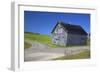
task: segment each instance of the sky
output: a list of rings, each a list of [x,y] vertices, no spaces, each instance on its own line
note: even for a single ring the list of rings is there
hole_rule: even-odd
[[[30,32],[44,34],[48,34],[49,35],[56,24],[58,20],[59,21],[66,23],[69,23],[82,26],[83,29],[88,33],[90,33],[90,14],[86,14],[74,13],[64,13],[58,12],[60,13],[56,12],[46,12],[32,11],[24,11],[24,32]]]

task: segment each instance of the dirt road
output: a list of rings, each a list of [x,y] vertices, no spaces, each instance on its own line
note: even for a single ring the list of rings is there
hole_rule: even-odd
[[[59,57],[66,55],[70,55],[79,53],[86,50],[89,50],[89,46],[83,46],[75,47],[61,48],[50,48],[46,45],[36,42],[28,42],[33,45],[31,46],[33,47],[24,50],[24,59],[25,63],[27,61],[43,61],[48,60]]]

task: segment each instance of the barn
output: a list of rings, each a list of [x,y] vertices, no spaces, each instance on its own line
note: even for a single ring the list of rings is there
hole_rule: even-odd
[[[57,22],[56,26],[54,27],[51,33],[52,41],[52,43],[58,45],[62,46],[73,45],[81,45],[86,44],[87,39],[87,35],[88,35],[86,31],[79,25],[76,25],[62,22]]]

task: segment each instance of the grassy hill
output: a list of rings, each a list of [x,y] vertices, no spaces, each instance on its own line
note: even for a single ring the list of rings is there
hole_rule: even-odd
[[[51,37],[48,35],[41,34],[37,33],[25,32],[24,35],[24,39],[26,40],[30,40],[34,42],[37,42],[47,45],[52,48],[64,47],[65,46],[60,46],[53,44],[52,43]]]
[[[24,38],[25,40],[29,40],[33,42],[38,42],[46,45],[52,48],[56,48],[63,47],[64,48],[68,47],[81,46],[85,46],[83,45],[69,45],[65,46],[67,47],[63,46],[52,44],[52,40],[50,35],[41,34],[37,33],[28,32],[24,32]],[[23,47],[27,48],[31,47],[31,44],[30,44],[25,41],[24,44],[25,42],[25,46]],[[91,42],[89,40],[86,42]],[[88,45],[89,45],[89,44],[88,43]]]

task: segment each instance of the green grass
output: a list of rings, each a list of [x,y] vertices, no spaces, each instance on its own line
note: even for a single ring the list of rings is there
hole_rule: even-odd
[[[37,33],[25,32],[24,35],[24,39],[26,40],[30,40],[34,42],[38,42],[46,45],[52,48],[62,48],[71,47],[80,46],[84,46],[82,45],[74,45],[62,46],[54,44],[52,44],[52,41],[50,35],[46,35]]]
[[[89,51],[85,51],[78,54],[66,56],[61,57],[53,59],[54,60],[65,60],[69,59],[67,60],[72,59],[85,59],[90,58],[90,51],[88,50]]]
[[[26,48],[30,48],[32,45],[26,42],[24,42],[24,46],[25,50]]]
[[[65,46],[61,46],[53,44],[52,43],[51,37],[48,35],[41,34],[35,33],[27,33],[29,32],[26,33],[25,31],[24,36],[25,41],[26,40],[30,40],[34,42],[37,42],[47,45],[52,48],[64,47]]]

